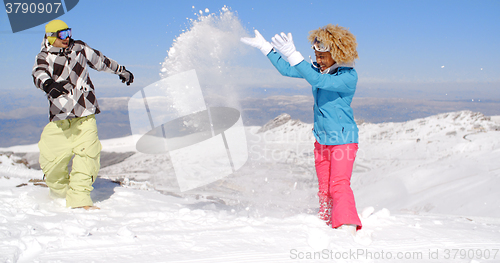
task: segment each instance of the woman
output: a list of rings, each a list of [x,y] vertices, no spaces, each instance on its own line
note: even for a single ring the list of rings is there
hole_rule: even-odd
[[[350,106],[355,92],[358,77],[354,67],[354,60],[358,58],[356,38],[345,28],[329,24],[322,28],[311,31],[308,38],[315,52],[317,62],[309,64],[295,48],[291,33],[276,35],[272,38],[272,44],[266,41],[259,32],[255,29],[255,38],[241,38],[244,43],[260,49],[270,60],[282,75],[290,77],[305,78],[311,86],[314,98],[314,135],[316,139],[315,146],[315,165],[318,178],[319,188],[318,196],[320,202],[319,217],[327,222],[331,227],[345,229],[353,234],[362,227],[356,210],[353,192],[349,185],[354,161],[358,146],[358,129],[353,116],[353,112]],[[279,53],[274,51],[273,47],[287,58],[287,62]]]

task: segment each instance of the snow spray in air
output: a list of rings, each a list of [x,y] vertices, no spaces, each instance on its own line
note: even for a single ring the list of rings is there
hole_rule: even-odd
[[[244,32],[240,23],[228,8],[223,8],[219,16],[212,14],[198,17],[198,20],[192,22],[191,28],[175,39],[162,68],[162,79],[142,89],[129,100],[129,115],[132,133],[136,142],[136,148],[139,152],[161,156],[165,162],[164,173],[156,175],[155,184],[156,188],[172,187],[172,181],[167,174],[173,170],[180,190],[185,191],[200,187],[228,176],[243,166],[248,158],[246,138],[240,111],[235,109],[237,101],[231,94],[232,86],[230,82],[231,68],[233,56],[241,45],[239,39]]]
[[[211,106],[220,105],[238,107],[237,100],[237,89],[241,84],[241,76],[245,71],[238,65],[245,61],[244,55],[249,50],[240,42],[240,38],[248,34],[237,17],[229,8],[223,7],[219,14],[211,13],[205,16],[201,15],[195,20],[190,19],[190,28],[178,36],[174,41],[172,47],[168,50],[168,54],[162,65],[160,76],[164,78],[183,72],[194,69],[196,70],[206,102]]]

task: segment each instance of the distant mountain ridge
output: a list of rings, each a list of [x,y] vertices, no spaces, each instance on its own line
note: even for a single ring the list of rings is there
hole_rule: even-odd
[[[392,121],[399,122],[430,116],[441,113],[463,110],[479,111],[486,115],[500,115],[500,102],[456,101],[437,101],[388,98],[359,98],[355,97],[352,103],[355,118],[358,123],[366,122],[375,123]],[[296,95],[290,96],[278,95],[262,98],[243,98],[238,102],[242,117],[245,126],[260,126],[265,124],[270,120],[284,113],[289,114],[291,118],[300,120],[305,123],[313,123],[313,101],[312,96],[304,95]],[[17,145],[30,144],[38,142],[42,129],[48,123],[47,109],[34,105],[34,108],[0,114],[0,147],[7,147]],[[128,113],[128,103],[129,97],[121,97],[119,98],[100,98],[99,102],[102,112],[96,116],[100,139],[120,138],[131,134]]]

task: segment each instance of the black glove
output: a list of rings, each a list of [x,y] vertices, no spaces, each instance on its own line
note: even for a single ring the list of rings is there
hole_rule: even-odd
[[[56,82],[52,79],[48,79],[43,85],[43,89],[47,94],[49,96],[53,98],[56,98],[64,94],[70,93],[69,92],[64,86],[70,83],[68,82],[70,81],[64,81]]]
[[[130,71],[126,70],[125,66],[121,66],[120,70],[118,74],[120,79],[122,82],[123,83],[127,83],[125,84],[130,85],[132,82],[133,84],[134,77],[132,73]]]

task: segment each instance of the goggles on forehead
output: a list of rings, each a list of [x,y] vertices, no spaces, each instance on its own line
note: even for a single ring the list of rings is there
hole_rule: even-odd
[[[67,38],[72,36],[71,33],[71,28],[65,28],[67,29],[60,30],[56,32],[52,32],[46,33],[46,36],[49,37],[57,37],[58,39],[65,40]]]
[[[312,48],[313,49],[319,52],[326,52],[330,51],[330,47],[328,46],[326,46],[316,38],[315,38],[313,43]]]

